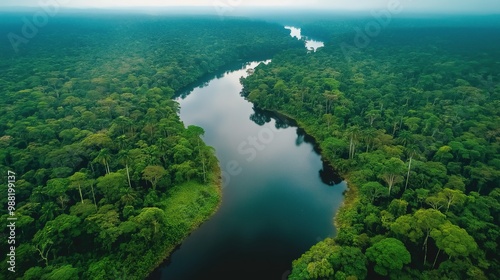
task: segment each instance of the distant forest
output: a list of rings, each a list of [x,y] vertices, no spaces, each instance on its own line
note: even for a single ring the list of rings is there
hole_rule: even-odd
[[[364,23],[356,20],[319,21],[302,25],[302,33],[325,41],[325,47],[311,53],[281,25],[235,18],[185,17],[157,17],[133,15],[57,16],[15,53],[9,44],[0,44],[0,173],[16,172],[16,273],[6,273],[9,263],[4,253],[0,267],[2,279],[145,279],[185,237],[215,212],[221,200],[220,169],[213,149],[202,142],[203,129],[195,126],[185,127],[179,118],[179,107],[174,98],[211,74],[251,60],[273,58],[270,64],[257,66],[253,75],[241,80],[244,86],[243,95],[258,107],[292,117],[319,145],[323,156],[349,184],[345,202],[334,220],[338,236],[322,240],[294,262],[289,279],[498,279],[500,272],[499,252],[500,221],[500,28],[446,26],[437,28],[438,21],[422,26],[410,21],[390,25],[362,46],[356,45],[353,27]],[[0,35],[19,30],[23,14],[1,14]],[[6,207],[0,207],[0,219],[5,222],[10,217]],[[1,241],[0,252],[10,252],[10,245]],[[0,193],[8,194],[8,184],[1,183]],[[0,195],[0,205],[8,205],[8,197]],[[0,231],[0,240],[8,240],[8,231]]]
[[[5,175],[9,170],[16,173],[16,273],[7,273],[9,244],[1,242],[2,261],[0,265],[2,279],[144,279],[195,228],[214,213],[220,201],[220,171],[213,149],[205,145],[201,139],[204,129],[194,126],[184,127],[178,116],[179,105],[173,100],[174,95],[207,75],[237,62],[241,63],[257,57],[269,57],[284,49],[302,48],[302,43],[292,39],[281,25],[245,20],[210,18],[186,18],[180,17],[160,18],[141,16],[62,16],[51,19],[50,23],[26,44],[21,44],[17,55],[8,43],[0,46],[0,172]],[[21,15],[1,15],[0,35],[20,29]],[[9,216],[6,207],[0,209],[1,220],[6,221]],[[9,232],[1,230],[0,239],[7,240]],[[0,192],[6,194],[8,185],[1,183]],[[7,205],[7,196],[1,195],[0,204]]]
[[[275,56],[269,65],[260,65],[252,75],[242,81],[245,87],[244,95],[261,108],[280,112],[293,118],[320,143],[322,153],[349,183],[345,204],[335,218],[338,235],[320,242],[294,262],[290,279],[496,279],[500,274],[498,246],[500,237],[500,28],[419,27],[412,24],[391,26],[370,39],[367,45],[355,45],[354,23],[345,21],[325,22],[305,25],[302,32],[327,41],[326,46],[315,53],[293,50]]]

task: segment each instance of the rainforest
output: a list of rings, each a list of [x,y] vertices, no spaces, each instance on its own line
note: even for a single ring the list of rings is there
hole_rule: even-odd
[[[248,9],[240,13],[232,4],[224,11],[178,9],[174,12],[70,9],[47,15],[47,22],[40,22],[41,9],[0,7],[0,220],[4,230],[0,231],[0,279],[295,279],[498,279],[500,273],[498,246],[500,234],[500,15],[411,15],[393,17],[323,11],[301,13],[294,11]]]

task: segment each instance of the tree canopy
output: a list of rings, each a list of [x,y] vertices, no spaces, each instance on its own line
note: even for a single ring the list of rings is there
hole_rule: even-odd
[[[500,240],[498,187],[500,183],[500,110],[500,73],[495,61],[500,61],[500,32],[498,28],[426,27],[422,21],[398,19],[362,49],[348,44],[357,36],[348,26],[363,26],[360,20],[335,19],[305,24],[302,29],[305,34],[325,40],[325,47],[315,52],[291,50],[274,57],[270,64],[257,66],[254,74],[242,80],[245,88],[242,94],[259,108],[279,112],[294,119],[319,143],[324,157],[349,182],[345,205],[336,216],[338,231],[334,247],[358,248],[367,258],[368,278],[390,275],[396,279],[466,279],[472,277],[495,279],[500,273],[500,264],[496,245]],[[315,251],[315,247],[294,262],[292,275],[302,275],[309,262],[317,262],[304,257]],[[333,279],[346,279],[346,270],[331,263],[334,273]],[[384,252],[385,245],[396,248],[397,255]],[[321,271],[329,272],[322,262]]]
[[[243,19],[229,19],[221,21],[217,18],[158,17],[139,15],[79,15],[57,16],[28,44],[20,44],[16,54],[9,44],[0,44],[0,169],[4,175],[9,169],[17,174],[16,213],[19,217],[17,243],[22,245],[17,248],[16,273],[4,274],[8,262],[2,261],[0,268],[6,279],[143,279],[198,225],[213,214],[220,201],[220,170],[213,150],[202,142],[203,129],[192,126],[186,128],[179,118],[179,104],[172,99],[184,93],[204,78],[233,67],[242,67],[243,63],[255,58],[266,58],[283,49],[302,47],[300,42],[291,38],[280,25]],[[2,14],[0,21],[0,34],[7,34],[18,27],[19,15]],[[0,252],[8,252],[7,242],[1,242]],[[6,208],[1,208],[0,214],[3,221],[7,218]],[[7,184],[0,184],[0,192],[7,194]],[[0,204],[7,205],[7,197],[1,195]],[[1,231],[0,238],[7,240],[6,231]]]

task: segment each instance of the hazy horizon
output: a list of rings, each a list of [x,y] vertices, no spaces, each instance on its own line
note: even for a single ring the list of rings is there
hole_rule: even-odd
[[[267,0],[212,0],[208,1],[194,0],[179,1],[145,0],[126,0],[118,2],[110,0],[5,0],[0,2],[0,10],[16,7],[38,7],[55,3],[59,3],[62,8],[118,9],[171,8],[208,8],[238,10],[265,8],[290,9],[325,10],[334,12],[337,11],[366,11],[387,9],[392,5],[396,6],[404,13],[458,13],[462,14],[473,13],[493,14],[500,13],[500,1],[496,0],[461,1],[443,0],[437,3],[433,0],[421,0],[417,1],[407,0],[359,0],[355,2],[344,0],[331,1],[325,0],[303,0],[289,1]]]

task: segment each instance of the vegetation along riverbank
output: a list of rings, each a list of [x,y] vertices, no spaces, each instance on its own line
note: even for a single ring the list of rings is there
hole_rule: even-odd
[[[497,249],[499,237],[500,182],[499,133],[500,113],[498,109],[500,97],[498,62],[498,29],[438,28],[434,29],[399,26],[387,30],[363,48],[342,49],[342,42],[350,42],[356,34],[339,31],[335,22],[312,25],[303,28],[328,42],[315,53],[294,50],[274,57],[270,64],[257,67],[253,75],[243,80],[245,96],[259,107],[280,112],[294,119],[319,142],[324,157],[347,178],[350,186],[345,205],[336,216],[338,235],[320,242],[293,263],[293,270],[288,279],[369,279],[389,277],[393,279],[494,279],[500,272]]]

